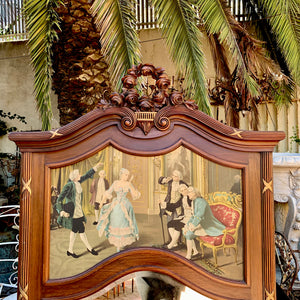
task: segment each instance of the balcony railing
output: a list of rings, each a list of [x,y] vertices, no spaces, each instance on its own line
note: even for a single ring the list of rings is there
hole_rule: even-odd
[[[23,16],[22,12],[23,6],[23,0],[0,0],[0,42],[26,40],[27,36],[24,16]],[[156,20],[154,9],[151,5],[151,0],[136,0],[136,7],[137,29],[152,29],[158,27]],[[257,8],[246,7],[245,1],[239,0],[228,0],[228,4],[229,4],[233,13],[238,21],[248,21],[250,13]]]
[[[22,13],[23,5],[23,0],[0,0],[0,42],[25,40],[27,37],[25,25],[25,21]]]
[[[156,21],[155,13],[150,0],[137,0],[136,3],[136,10],[137,28],[140,29],[149,29],[158,28],[158,25]]]
[[[153,8],[151,4],[151,0],[137,0],[136,8],[137,28],[140,29],[149,29],[158,28],[156,21],[155,13]],[[243,0],[227,0],[230,7],[231,11],[237,20],[241,22],[245,22],[250,20],[252,11],[257,11],[257,7],[253,6],[247,6]]]

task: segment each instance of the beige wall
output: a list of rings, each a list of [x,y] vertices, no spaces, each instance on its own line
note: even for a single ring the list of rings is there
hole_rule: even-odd
[[[7,112],[15,113],[26,117],[27,126],[17,121],[5,119],[9,126],[15,126],[20,130],[41,130],[41,122],[38,114],[36,110],[33,92],[33,74],[28,53],[25,42],[12,42],[10,43],[0,43],[0,84],[0,108]],[[300,114],[299,91],[298,94],[290,107],[276,108],[273,103],[259,105],[260,118],[261,122],[260,129],[268,131],[279,130],[285,131],[287,138],[283,141],[281,141],[275,151],[282,152],[300,152],[300,147],[296,144],[291,142],[290,138],[294,133],[297,123],[300,128],[299,112]],[[158,29],[147,29],[139,32],[142,49],[142,63],[150,63],[157,67],[164,67],[170,79],[177,73],[169,56],[167,48]],[[206,76],[209,80],[214,78],[214,68],[207,41],[204,38],[204,44],[206,64]],[[0,152],[15,153],[15,145],[5,137],[0,138]],[[54,114],[54,118],[52,124],[52,128],[59,127],[59,116],[57,108],[57,97],[53,94],[53,103],[52,107]],[[249,131],[249,115],[244,116],[246,117],[241,116],[241,128]],[[219,107],[219,120],[224,122],[224,111],[223,107]],[[213,115],[216,119],[217,113],[217,107],[212,107]]]
[[[157,67],[161,67],[165,68],[166,72],[169,77],[176,76],[176,70],[168,52],[168,49],[162,37],[159,29],[148,29],[139,31],[139,37],[141,41],[142,63],[150,63]],[[206,78],[214,78],[214,67],[212,58],[210,52],[209,45],[206,39],[203,37],[203,49],[205,49],[205,58],[206,68],[205,72],[206,74]]]
[[[26,117],[27,124],[24,124],[16,120],[2,119],[7,123],[9,127],[14,126],[19,130],[41,130],[41,122],[37,111],[33,94],[33,85],[34,81],[32,68],[30,65],[30,59],[26,45],[26,42],[5,42],[0,44],[0,96],[0,109],[7,113],[17,114]],[[14,153],[16,148],[14,143],[8,140],[8,135],[0,138],[0,152]],[[53,127],[58,127],[58,118],[57,105],[55,102],[56,97],[53,94],[53,104],[54,118],[52,123]]]
[[[152,64],[156,67],[161,67],[165,68],[168,75],[170,77],[175,74],[175,70],[174,66],[171,61],[167,48],[164,41],[161,36],[159,30],[155,29],[148,29],[139,31],[139,36],[141,43],[142,63],[148,63]]]

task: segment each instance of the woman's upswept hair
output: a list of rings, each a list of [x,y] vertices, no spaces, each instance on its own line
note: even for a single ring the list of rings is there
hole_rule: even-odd
[[[129,170],[125,168],[121,168],[119,172],[119,176],[120,176],[125,173],[128,173],[129,175],[130,171]]]

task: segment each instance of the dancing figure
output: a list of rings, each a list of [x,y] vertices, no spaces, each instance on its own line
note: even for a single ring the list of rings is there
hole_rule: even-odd
[[[104,193],[104,199],[112,199],[110,203],[104,205],[101,209],[97,227],[100,238],[104,232],[110,244],[114,245],[117,249],[117,253],[124,247],[131,244],[139,239],[138,229],[133,207],[126,195],[130,192],[133,200],[138,199],[141,195],[139,191],[136,190],[131,182],[133,177],[129,180],[130,173],[126,168],[121,168],[119,175],[119,180],[114,181],[110,188]],[[113,192],[116,196],[113,198]]]

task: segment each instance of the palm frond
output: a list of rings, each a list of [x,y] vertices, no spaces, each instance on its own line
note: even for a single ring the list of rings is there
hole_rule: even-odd
[[[158,21],[162,28],[163,35],[166,39],[166,43],[170,50],[171,56],[177,67],[177,70],[185,73],[185,80],[184,82],[186,91],[193,91],[193,97],[201,110],[210,115],[210,108],[206,86],[204,72],[204,57],[201,49],[200,32],[196,25],[196,16],[195,9],[191,6],[190,1],[182,0],[152,0],[152,4],[156,10]]]
[[[227,5],[227,1],[221,0],[199,0],[197,5],[198,5],[200,16],[204,20],[204,25],[209,35],[210,34],[218,34],[219,36],[220,43],[225,45],[230,51],[232,56],[236,61],[237,67],[246,85],[252,96],[258,96],[259,92],[259,88],[256,82],[250,75],[247,70],[242,53],[241,52],[238,43],[237,38],[235,35],[234,27],[238,26],[241,31],[243,30],[234,19]]]
[[[293,78],[297,84],[300,84],[300,14],[300,0],[283,0],[275,1],[263,0],[259,0],[260,4],[263,8],[273,31],[276,36],[277,41],[279,46],[280,47],[290,71]]]
[[[93,16],[96,16],[95,22],[100,32],[100,41],[104,55],[107,56],[110,62],[109,67],[112,82],[117,90],[121,88],[121,78],[133,65],[137,65],[141,60],[140,44],[136,30],[136,23],[134,9],[134,1],[118,0],[95,0],[91,8]]]
[[[57,39],[57,35],[56,30],[59,29],[59,18],[55,10],[57,6],[62,4],[61,0],[34,0],[30,1],[24,1],[25,5],[24,10],[27,22],[26,21],[27,31],[29,34],[28,44],[31,57],[31,62],[34,69],[34,83],[37,106],[39,112],[42,120],[42,130],[49,130],[51,127],[52,112],[50,95],[52,78],[51,75],[52,70],[51,65],[51,46],[54,40]]]
[[[295,86],[294,82],[293,82],[290,80],[282,79],[284,80],[278,80],[277,82],[273,82],[274,94],[274,99],[275,103],[277,106],[288,105],[291,103],[292,96],[294,96]]]

